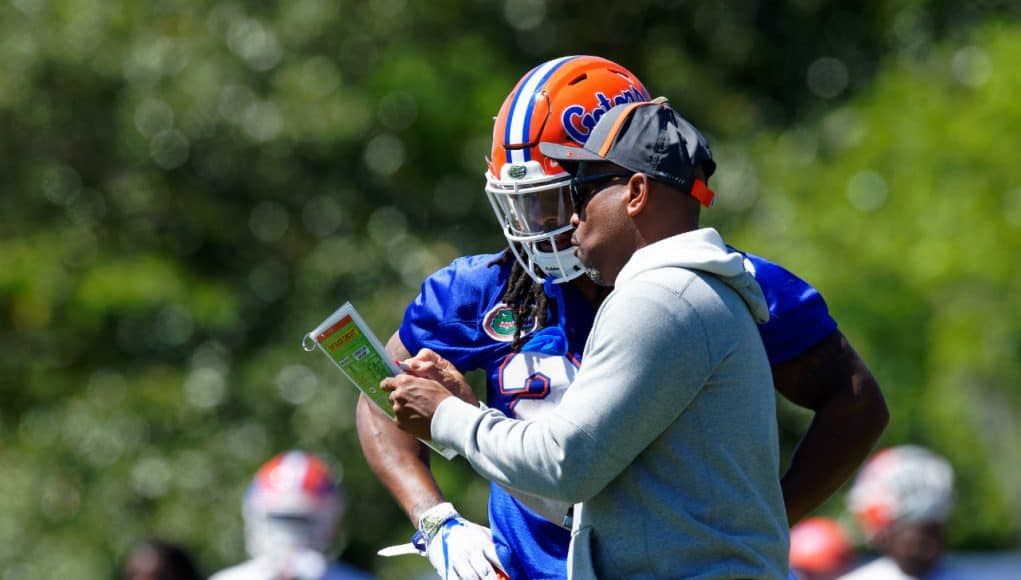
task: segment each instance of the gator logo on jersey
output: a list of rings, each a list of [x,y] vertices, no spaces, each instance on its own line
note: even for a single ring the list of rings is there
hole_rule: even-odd
[[[564,109],[561,118],[561,122],[568,136],[580,145],[585,143],[591,131],[603,115],[615,106],[623,104],[643,101],[647,99],[639,88],[632,86],[609,98],[601,92],[595,94],[598,102],[596,107],[590,111],[583,106],[578,104],[569,106]]]
[[[499,303],[487,312],[482,322],[483,329],[488,336],[494,340],[502,342],[512,342],[517,327],[514,321],[514,314],[512,309],[504,303]],[[526,334],[532,330],[534,326],[534,321],[530,319],[526,323],[526,327],[522,332]]]

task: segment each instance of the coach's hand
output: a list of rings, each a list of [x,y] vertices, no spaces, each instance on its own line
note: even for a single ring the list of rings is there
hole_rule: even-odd
[[[423,440],[431,440],[431,422],[437,408],[442,401],[452,395],[443,385],[436,381],[413,376],[409,374],[402,374],[384,379],[380,384],[381,389],[390,393],[389,398],[393,408],[398,426],[402,429]]]
[[[447,388],[450,393],[473,405],[478,405],[478,400],[469,383],[453,364],[431,349],[423,348],[414,356],[402,362],[402,369],[408,374],[437,381]]]

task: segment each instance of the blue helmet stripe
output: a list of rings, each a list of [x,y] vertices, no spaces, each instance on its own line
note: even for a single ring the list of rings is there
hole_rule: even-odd
[[[535,95],[539,89],[558,68],[570,60],[578,57],[568,56],[546,62],[532,70],[526,77],[517,93],[514,97],[505,129],[505,145],[520,145],[528,142],[529,138],[528,132],[535,102]],[[530,160],[530,152],[526,149],[510,149],[508,158],[510,162],[521,162]],[[515,135],[521,136],[518,140],[514,140]]]

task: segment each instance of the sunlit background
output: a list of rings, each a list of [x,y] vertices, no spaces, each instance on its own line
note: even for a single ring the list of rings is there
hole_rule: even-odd
[[[206,574],[244,559],[240,499],[257,466],[280,450],[297,447],[318,453],[342,474],[348,505],[338,556],[381,577],[401,578],[430,569],[423,558],[378,559],[377,548],[407,540],[413,528],[368,470],[354,434],[354,390],[322,356],[303,352],[299,339],[344,301],[352,300],[381,336],[390,336],[423,278],[459,254],[498,251],[505,245],[482,189],[493,116],[519,77],[543,60],[568,54],[598,54],[625,65],[709,135],[720,167],[713,183],[720,202],[704,216],[734,244],[784,264],[820,288],[845,333],[880,380],[893,417],[880,445],[921,443],[948,457],[957,471],[959,494],[950,539],[956,552],[1017,551],[1021,518],[1021,121],[1021,7],[1016,2],[632,0],[602,10],[585,1],[504,0],[294,0],[282,2],[3,0],[0,14],[0,578],[110,578],[131,545],[153,534],[185,544]],[[464,463],[436,458],[438,479],[450,498],[477,522],[485,519],[486,486]],[[787,455],[811,417],[784,405],[780,423]],[[847,519],[842,492],[819,512]]]

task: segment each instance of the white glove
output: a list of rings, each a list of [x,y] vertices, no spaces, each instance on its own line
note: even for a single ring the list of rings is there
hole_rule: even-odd
[[[435,506],[423,514],[414,543],[425,551],[433,567],[443,580],[465,580],[507,578],[506,572],[502,569],[488,528],[471,522],[462,517],[449,502]]]

